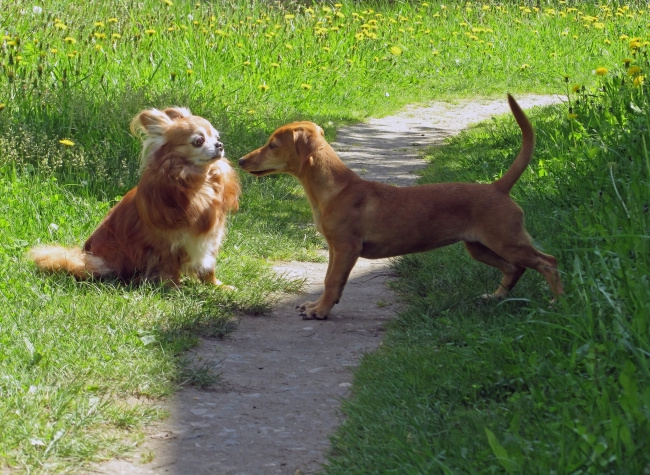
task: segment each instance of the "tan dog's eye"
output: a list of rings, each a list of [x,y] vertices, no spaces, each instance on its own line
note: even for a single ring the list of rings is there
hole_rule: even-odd
[[[197,148],[202,146],[205,142],[205,138],[202,136],[198,136],[192,143],[192,145]]]

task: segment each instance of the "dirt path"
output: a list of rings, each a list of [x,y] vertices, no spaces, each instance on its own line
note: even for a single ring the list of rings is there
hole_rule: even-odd
[[[222,381],[215,390],[183,389],[166,403],[171,417],[155,427],[138,453],[153,453],[153,461],[141,464],[137,455],[131,460],[114,460],[100,466],[94,473],[111,474],[289,474],[317,472],[326,459],[330,436],[340,421],[339,402],[349,394],[354,368],[364,354],[373,351],[380,343],[384,323],[395,316],[398,305],[385,283],[392,276],[388,260],[359,260],[352,274],[341,301],[327,321],[302,321],[294,305],[320,293],[327,264],[290,262],[277,265],[277,271],[308,280],[307,295],[289,296],[268,315],[242,317],[237,330],[224,340],[203,339],[196,353],[205,362],[219,362]],[[414,173],[426,164],[419,159],[423,147],[437,144],[471,124],[509,111],[505,98],[496,101],[435,104],[429,107],[409,108],[394,116],[371,120],[340,130],[333,146],[342,159],[365,178],[400,185],[412,185],[418,177]],[[558,102],[560,97],[529,96],[517,98],[523,108]]]

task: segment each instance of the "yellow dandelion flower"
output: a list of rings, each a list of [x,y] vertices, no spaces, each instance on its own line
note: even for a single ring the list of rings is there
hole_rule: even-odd
[[[641,75],[634,78],[633,83],[635,86],[639,86],[643,85],[645,81],[645,77]]]
[[[638,74],[643,70],[638,66],[633,66],[629,68],[627,73],[628,73],[629,76],[633,76]]]
[[[94,26],[98,28],[101,28],[105,26],[103,22],[99,21],[94,23]]]
[[[0,111],[2,111],[6,106],[4,103],[0,103]]]
[[[187,69],[187,74],[190,75],[194,74],[194,71],[191,69]]]
[[[51,48],[50,51],[51,53],[56,54],[58,51],[59,50],[55,48]]]
[[[624,58],[622,61],[626,67],[629,67],[630,63],[634,62],[633,61],[633,59],[628,58]]]
[[[571,87],[571,91],[575,93],[576,93],[581,89],[581,85],[579,84],[575,84]]]
[[[117,23],[118,21],[118,19],[114,17],[112,18],[107,19],[108,23]]]
[[[117,33],[113,33],[111,36],[112,39],[120,39],[121,37],[121,35]]]
[[[608,73],[608,69],[603,67],[596,68],[595,73],[595,74],[599,76],[603,76],[607,74]]]
[[[303,83],[299,86],[304,90],[311,90],[312,88],[311,84]]]
[[[389,51],[390,51],[390,53],[396,56],[398,56],[402,54],[402,50],[400,47],[396,46],[392,46]]]
[[[284,17],[285,19],[290,20],[295,18],[295,15],[291,14],[285,14]]]
[[[169,6],[173,6],[173,2],[170,0],[163,0],[163,2]]]
[[[67,26],[63,23],[59,21],[57,22],[55,22],[54,27],[58,29],[64,30],[67,29]]]
[[[629,45],[630,49],[635,50],[640,48],[641,46],[641,39],[639,38],[632,38],[634,39],[630,40]]]
[[[62,139],[58,142],[66,146],[74,146],[74,142],[68,139]]]
[[[156,30],[152,29],[148,29],[144,31],[146,32],[145,33],[150,36],[152,36],[156,34],[157,33]]]
[[[65,37],[63,41],[69,44],[75,44],[77,42],[76,39],[75,39],[71,37]]]
[[[94,37],[98,39],[102,39],[106,38],[106,34],[98,32],[95,32],[94,35]]]

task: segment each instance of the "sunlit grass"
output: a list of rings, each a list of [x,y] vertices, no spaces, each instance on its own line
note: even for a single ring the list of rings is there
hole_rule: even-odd
[[[249,2],[234,8],[226,3],[144,1],[87,3],[60,1],[41,7],[21,2],[10,7],[0,49],[0,83],[4,92],[1,97],[0,136],[21,133],[20,127],[40,133],[55,157],[40,160],[39,166],[62,172],[80,164],[61,160],[61,140],[71,140],[81,156],[91,177],[124,176],[132,182],[132,164],[128,159],[134,145],[123,132],[128,121],[140,108],[153,104],[179,102],[214,120],[230,141],[232,156],[242,155],[251,145],[251,131],[274,128],[280,120],[302,117],[336,123],[385,111],[407,102],[477,91],[487,94],[524,91],[557,92],[565,74],[578,84],[590,83],[596,68],[615,63],[629,54],[631,39],[648,40],[641,35],[647,25],[647,12],[638,8],[563,4],[556,8],[537,8],[487,3],[443,5],[437,2],[357,5],[353,3],[317,4]],[[111,150],[98,152],[96,143],[104,137],[111,136]]]

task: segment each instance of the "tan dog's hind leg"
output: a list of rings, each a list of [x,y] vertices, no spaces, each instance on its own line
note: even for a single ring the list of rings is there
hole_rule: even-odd
[[[543,253],[534,247],[526,234],[514,241],[518,244],[507,244],[498,246],[497,253],[480,243],[465,243],[467,250],[473,258],[487,264],[500,269],[504,276],[500,286],[490,297],[504,298],[514,286],[524,272],[526,268],[534,269],[545,277],[554,296],[553,302],[564,292],[557,266],[557,260],[553,256]]]
[[[507,261],[487,247],[480,243],[476,242],[464,242],[466,248],[471,257],[478,261],[499,269],[503,275],[502,281],[496,291],[491,294],[486,294],[481,297],[485,298],[505,298],[509,292],[516,284],[527,268],[517,266]]]
[[[339,302],[350,273],[359,257],[361,246],[354,246],[346,245],[335,248],[330,244],[328,267],[324,284],[325,285],[324,292],[318,300],[314,302],[305,302],[300,307],[302,319],[326,319],[332,307]]]

